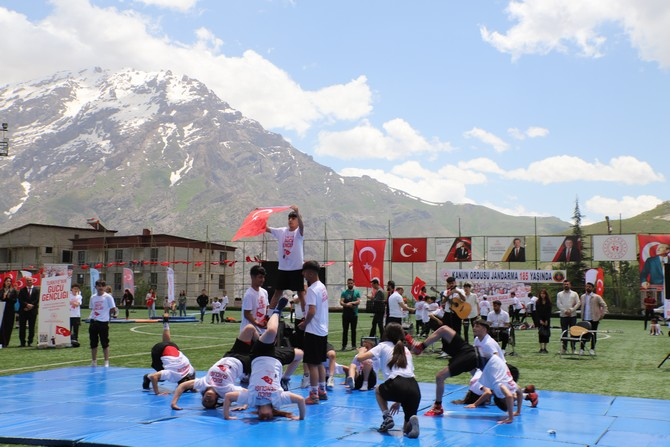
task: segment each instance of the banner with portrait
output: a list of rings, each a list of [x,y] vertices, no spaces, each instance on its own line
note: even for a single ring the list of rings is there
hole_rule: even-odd
[[[69,300],[72,270],[65,264],[45,264],[40,290],[40,297],[38,319],[38,348],[46,348],[71,346],[70,329],[70,304]]]
[[[664,284],[664,266],[670,262],[670,234],[664,234],[662,235],[638,235],[639,251],[640,285],[643,289],[650,288],[662,289]]]
[[[487,237],[487,261],[496,262],[526,262],[525,245],[525,237],[517,236],[519,237]]]
[[[472,261],[472,241],[470,237],[458,237],[454,238],[438,238],[435,240],[436,252],[436,259],[440,262],[468,262]]]
[[[581,239],[576,236],[548,236],[546,237],[540,237],[540,262],[581,262]]]

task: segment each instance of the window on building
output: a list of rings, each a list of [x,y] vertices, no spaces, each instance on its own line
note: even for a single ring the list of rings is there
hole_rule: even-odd
[[[154,272],[153,272],[151,273],[150,274],[150,283],[151,287],[155,289],[157,288],[158,278],[158,273]]]
[[[77,254],[77,263],[80,265],[84,265],[86,262],[86,252],[84,251],[78,251]]]
[[[222,290],[226,289],[226,285],[225,276],[224,274],[220,274],[218,278],[218,287],[221,291]]]
[[[158,261],[158,248],[151,248],[150,251],[150,261],[154,262]]]
[[[122,262],[123,260],[123,251],[122,249],[118,249],[116,250],[115,251],[115,262]]]
[[[123,278],[122,273],[114,273],[114,283],[113,290],[118,291],[122,289],[123,282]]]
[[[227,260],[227,252],[225,251],[223,251],[219,253],[219,261],[222,262]]]
[[[84,282],[84,274],[80,273],[76,275],[76,283],[79,284],[81,288],[83,288]]]
[[[46,247],[45,248],[45,253],[48,254],[52,254],[53,252],[53,247],[48,246]]]
[[[60,262],[64,263],[71,264],[73,259],[73,252],[70,250],[63,250],[62,253],[62,261]]]

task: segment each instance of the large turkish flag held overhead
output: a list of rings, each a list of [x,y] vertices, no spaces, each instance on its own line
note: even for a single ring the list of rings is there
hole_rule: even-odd
[[[392,244],[392,262],[426,262],[427,258],[427,238],[400,238],[398,239],[393,239]]]
[[[371,280],[377,278],[381,284],[384,284],[383,272],[384,264],[384,255],[386,240],[354,240],[353,267],[353,277],[355,286],[362,287],[370,287]]]
[[[245,219],[241,226],[233,238],[232,241],[247,237],[251,237],[263,234],[266,231],[267,221],[270,215],[274,213],[284,211],[291,208],[288,206],[279,206],[277,207],[263,207],[254,209]]]

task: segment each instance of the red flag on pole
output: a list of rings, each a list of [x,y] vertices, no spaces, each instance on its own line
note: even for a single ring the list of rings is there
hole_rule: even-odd
[[[257,208],[250,213],[245,219],[241,226],[233,238],[232,241],[247,237],[251,237],[263,234],[266,230],[267,221],[270,215],[274,213],[284,211],[291,208],[288,206],[281,206],[277,207],[265,207]]]
[[[393,239],[392,244],[392,262],[427,262],[427,238],[400,238],[398,239]]]
[[[369,287],[372,279],[378,279],[381,285],[384,283],[383,273],[384,263],[384,255],[386,240],[354,240],[353,267],[353,277],[355,285],[359,287]]]
[[[585,283],[591,282],[590,283],[594,284],[595,293],[602,297],[604,292],[604,269],[600,268],[593,268],[585,271]]]
[[[426,284],[427,283],[417,276],[414,281],[411,292],[416,301],[419,297],[421,295],[422,289]]]

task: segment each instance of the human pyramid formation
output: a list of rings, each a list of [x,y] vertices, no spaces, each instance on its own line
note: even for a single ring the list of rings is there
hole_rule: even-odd
[[[259,419],[268,420],[278,416],[301,420],[306,417],[306,405],[315,405],[328,400],[328,390],[333,388],[335,374],[339,372],[346,374],[345,385],[349,391],[374,389],[377,402],[382,413],[382,422],[377,431],[387,432],[395,426],[393,416],[402,408],[404,415],[403,434],[411,439],[419,437],[419,420],[417,413],[421,397],[419,386],[415,378],[412,353],[419,355],[429,346],[440,340],[450,358],[448,366],[437,373],[435,403],[425,416],[441,416],[445,379],[467,372],[472,374],[469,390],[464,399],[453,402],[472,408],[488,404],[491,398],[508,416],[498,423],[510,423],[520,414],[523,400],[530,400],[533,407],[537,406],[538,396],[532,384],[522,390],[517,384],[518,370],[505,362],[504,352],[489,334],[489,322],[476,319],[473,328],[475,336],[474,346],[469,344],[450,326],[440,326],[422,342],[415,341],[394,318],[387,318],[382,341],[376,345],[373,338],[366,339],[348,367],[336,364],[333,346],[328,344],[328,293],[318,275],[320,266],[317,261],[303,261],[303,223],[297,206],[291,206],[287,227],[265,229],[278,240],[279,272],[274,296],[269,302],[267,291],[263,288],[266,272],[262,266],[256,265],[250,269],[251,284],[243,299],[240,332],[231,349],[200,378],[195,378],[195,371],[186,357],[170,339],[168,316],[164,316],[163,341],[152,348],[152,366],[157,372],[143,376],[143,389],[152,389],[157,394],[169,394],[159,390],[158,381],[171,381],[179,384],[170,403],[174,410],[181,410],[177,403],[185,390],[201,392],[203,407],[210,409],[222,404],[224,419],[236,419],[232,411],[253,408]],[[277,346],[280,315],[288,303],[283,291],[298,291],[296,299],[296,318],[304,317],[295,328],[300,336],[294,340],[293,347]],[[305,397],[290,391],[290,380],[300,363],[304,364],[303,388],[309,387],[309,395]],[[298,405],[298,415],[280,410],[287,405]],[[392,298],[395,284],[390,280],[389,287]],[[377,385],[378,375],[383,375],[384,381]]]

